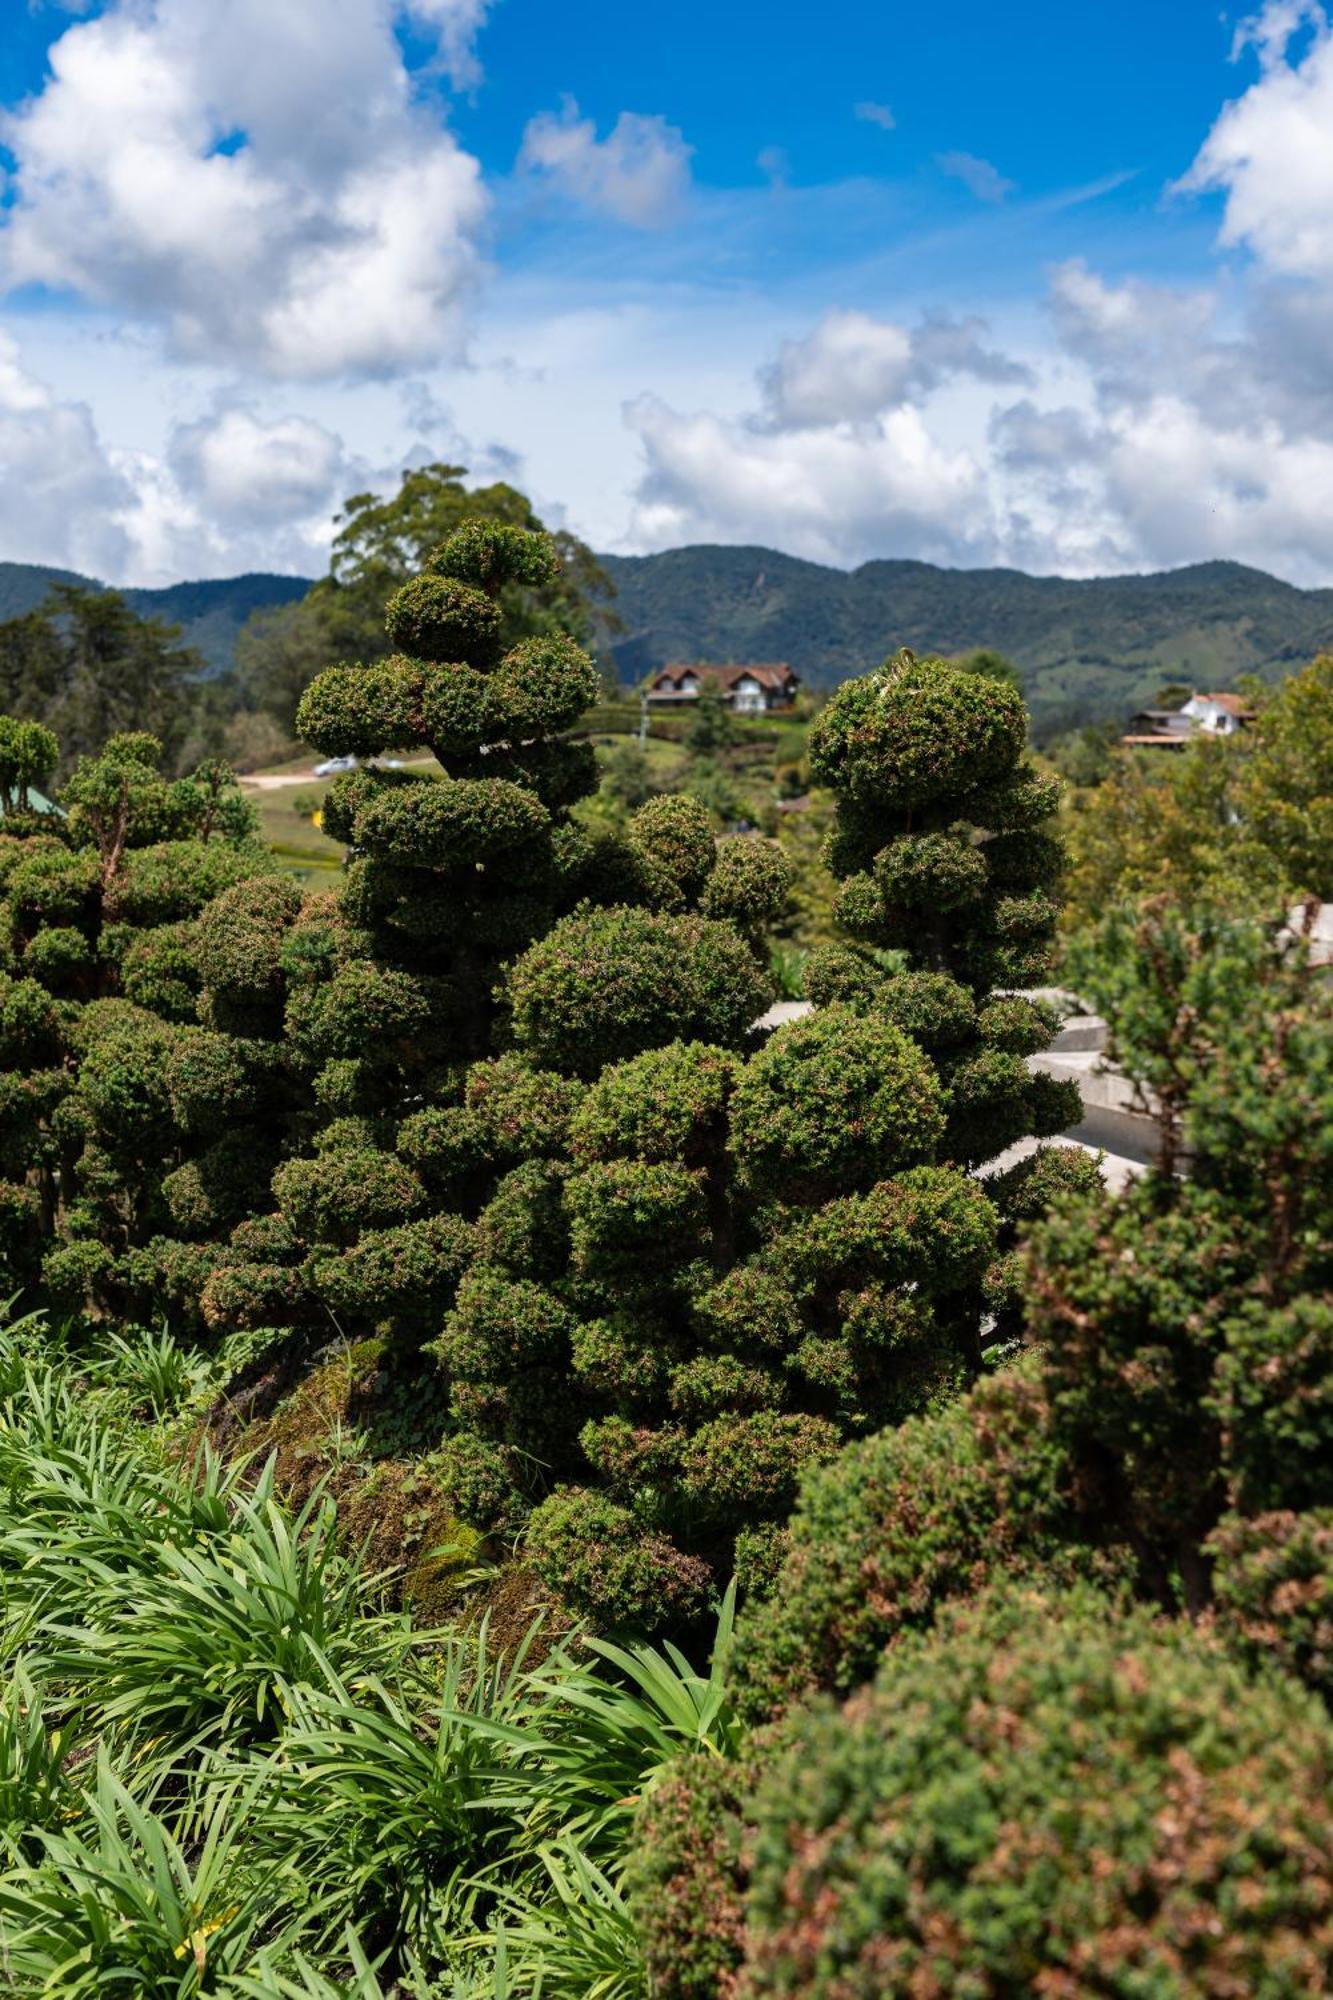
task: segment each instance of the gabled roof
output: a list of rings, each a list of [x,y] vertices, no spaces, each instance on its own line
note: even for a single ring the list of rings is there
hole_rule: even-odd
[[[1237,719],[1247,719],[1255,712],[1241,695],[1234,693],[1211,693],[1198,697],[1216,705]]]
[[[732,688],[742,678],[751,678],[764,687],[780,689],[800,679],[786,663],[766,662],[719,665],[704,663],[674,663],[663,668],[653,677],[656,684],[667,682],[677,686],[687,676],[715,679],[723,688]]]

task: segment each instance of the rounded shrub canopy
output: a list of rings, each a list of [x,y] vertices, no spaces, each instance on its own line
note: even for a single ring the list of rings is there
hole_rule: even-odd
[[[739,1084],[733,1115],[733,1146],[742,1173],[751,1184],[783,1199],[796,1188],[817,1189],[825,1198],[866,1186],[931,1157],[945,1126],[939,1086],[929,1062],[913,1042],[889,1020],[833,1005],[777,1033],[746,1069]]]
[[[1086,1592],[1062,1600],[1014,1590],[944,1614],[933,1634],[904,1642],[888,1659],[873,1690],[800,1722],[752,1802],[753,1864],[741,1994],[823,2000],[922,1990],[959,1994],[1041,1992],[1322,1994],[1333,1977],[1333,1730],[1324,1709],[1289,1683],[1250,1680],[1213,1638]]]
[[[679,1038],[691,1038],[737,1046],[770,999],[769,983],[738,934],[728,926],[699,917],[677,916],[630,907],[580,911],[560,921],[511,968],[506,984],[514,1042],[540,1064],[581,1076],[594,1076],[601,1067]]]
[[[866,807],[897,812],[933,803],[952,794],[976,791],[1006,776],[1026,744],[1026,716],[1021,696],[1013,687],[957,668],[940,659],[918,659],[903,651],[874,674],[845,683],[835,691],[811,729],[809,752],[812,775]]]

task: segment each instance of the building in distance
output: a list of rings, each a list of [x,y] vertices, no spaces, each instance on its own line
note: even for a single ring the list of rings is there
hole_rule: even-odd
[[[1125,746],[1170,749],[1183,748],[1195,735],[1228,736],[1236,734],[1254,720],[1254,712],[1242,696],[1232,693],[1192,694],[1179,709],[1146,709],[1131,716],[1128,732],[1120,739]]]
[[[667,665],[652,677],[646,697],[651,706],[682,707],[697,699],[706,682],[716,683],[726,704],[740,713],[763,713],[792,708],[800,677],[785,663],[771,663],[717,665],[697,663]]]

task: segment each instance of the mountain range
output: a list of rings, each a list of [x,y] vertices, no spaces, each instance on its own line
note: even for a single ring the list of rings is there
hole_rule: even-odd
[[[126,588],[121,593],[140,615],[156,616],[181,627],[184,641],[198,649],[213,673],[225,672],[232,664],[237,633],[253,610],[269,608],[303,596],[309,588],[309,579],[258,572],[224,579],[183,582],[154,589]],[[96,581],[65,569],[0,562],[0,620],[18,617],[38,607],[54,585],[62,583],[101,589]]]
[[[813,687],[833,685],[906,644],[919,653],[959,654],[980,647],[995,648],[1017,664],[1036,729],[1043,734],[1090,720],[1120,720],[1166,681],[1185,681],[1200,689],[1228,689],[1242,673],[1275,680],[1333,644],[1333,588],[1305,590],[1234,562],[1212,562],[1160,573],[1081,580],[1031,576],[1016,570],[951,570],[916,561],[879,560],[846,572],[759,548],[695,546],[650,556],[602,558],[617,587],[616,609],[625,627],[612,646],[626,682],[670,661],[786,661]]]
[[[1159,573],[1081,580],[1031,576],[1016,570],[952,570],[917,561],[879,560],[848,572],[758,548],[697,545],[643,557],[601,557],[616,586],[620,629],[606,641],[627,684],[672,661],[787,661],[810,687],[827,687],[874,664],[901,645],[951,655],[984,646],[1000,650],[1018,665],[1035,725],[1042,735],[1089,720],[1120,720],[1165,681],[1184,681],[1202,689],[1225,689],[1246,672],[1275,680],[1323,650],[1333,650],[1333,589],[1302,589],[1238,563],[1212,562]],[[177,622],[216,673],[231,665],[236,634],[251,611],[290,601],[309,588],[306,579],[252,572],[232,578],[125,591],[134,608]],[[70,572],[0,562],[0,620],[35,607],[55,581],[88,582]]]

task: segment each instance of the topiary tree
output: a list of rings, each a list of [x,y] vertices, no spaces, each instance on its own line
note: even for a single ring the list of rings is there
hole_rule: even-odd
[[[907,1639],[887,1658],[875,1684],[844,1705],[795,1714],[762,1756],[757,1782],[742,1768],[728,1792],[711,1759],[689,1758],[644,1809],[633,1880],[651,1990],[663,2000],[695,2000],[706,1992],[827,2000],[897,1993],[1323,1994],[1333,1974],[1333,1819],[1327,1798],[1333,1734],[1322,1707],[1278,1676],[1252,1680],[1212,1637],[1084,1590],[1057,1596],[1010,1589],[948,1611],[933,1632]],[[712,1806],[701,1841],[687,1842],[672,1830],[699,1818],[695,1796]]]
[[[346,938],[329,975],[288,987],[284,1032],[323,1118],[312,1151],[286,1158],[273,1182],[283,1259],[248,1262],[249,1230],[205,1294],[211,1319],[293,1317],[421,1335],[449,1301],[471,1248],[470,1226],[497,1199],[516,1207],[506,1176],[526,1163],[527,1186],[550,1145],[563,1143],[576,1078],[679,1030],[739,1040],[770,997],[760,966],[765,926],[782,901],[786,875],[771,842],[715,842],[707,813],[692,800],[655,799],[635,815],[624,837],[592,833],[571,820],[569,807],[597,783],[591,746],[562,735],[598,690],[589,659],[558,630],[500,649],[501,597],[512,587],[537,588],[555,561],[548,539],[499,523],[472,523],[454,533],[425,570],[390,600],[387,627],[404,651],[373,667],[337,667],[309,688],[300,713],[303,732],[323,750],[361,755],[412,745],[432,750],[445,775],[369,769],[346,775],[332,787],[323,824],[354,850],[341,907]],[[508,1042],[523,1060],[491,1059]]]
[[[562,1129],[500,1181],[477,1222],[478,1254],[438,1343],[459,1427],[484,1439],[508,1477],[504,1519],[528,1517],[526,1548],[539,1573],[575,1608],[610,1624],[691,1617],[736,1564],[752,1588],[770,1580],[801,1469],[832,1457],[844,1439],[934,1405],[964,1387],[976,1362],[973,1300],[995,1248],[996,1214],[982,1190],[957,1169],[930,1165],[944,1125],[939,1082],[916,1043],[887,1020],[832,1006],[742,1056],[760,992],[746,947],[715,921],[615,910],[560,925],[510,972],[515,1040],[535,1042],[554,1075],[590,1077],[596,1044],[669,1032],[665,959],[624,949],[626,939],[670,940],[685,1023],[691,1024],[692,950],[727,966],[725,1015],[711,1018],[712,1041],[671,1040],[614,1063],[567,1101]],[[558,1004],[526,1004],[559,971]]]
[[[170,1220],[163,1181],[246,1103],[255,1109],[260,1089],[201,1042],[194,1022],[199,979],[193,956],[193,922],[211,897],[243,876],[271,865],[256,837],[255,817],[224,765],[208,764],[189,778],[171,781],[161,776],[161,746],[145,733],[113,737],[99,755],[76,762],[56,814],[30,812],[27,791],[55,767],[56,745],[49,732],[0,717],[0,757],[12,810],[0,841],[0,1012],[0,1118],[6,1157],[4,1279],[11,1286],[34,1281],[39,1272],[55,1304],[127,1309],[132,1296],[159,1297],[130,1273],[133,1255]],[[241,1139],[234,1121],[228,1136],[236,1172]]]
[[[1036,948],[1011,941],[1050,928],[1034,890],[1025,933],[1001,892],[1059,852],[1044,834],[1018,834],[1055,802],[1020,765],[1026,719],[1014,690],[960,671],[901,664],[835,695],[823,755],[846,795],[837,851],[858,838],[881,873],[938,903],[949,868],[967,887],[920,968],[889,977],[870,953],[828,952],[817,969],[819,1011],[753,1049],[746,1032],[762,1000],[740,933],[757,946],[780,893],[781,866],[767,843],[714,842],[698,802],[670,797],[647,803],[629,824],[640,907],[572,914],[513,964],[505,984],[509,1031],[519,1052],[589,1087],[546,1165],[503,1184],[504,1226],[482,1213],[480,1253],[439,1343],[460,1425],[484,1435],[511,1470],[510,1520],[535,1496],[526,1545],[539,1572],[579,1611],[612,1622],[691,1612],[735,1563],[751,1588],[770,1584],[782,1552],[781,1528],[803,1469],[831,1457],[843,1441],[936,1407],[965,1389],[981,1369],[984,1312],[1009,1309],[1012,1280],[996,1206],[964,1169],[1040,1121],[1046,1130],[1070,1119],[1067,1097],[1029,1076],[1024,1057],[1048,1037],[1052,1017],[1027,999],[991,995],[992,980],[1036,970]],[[1083,1155],[1026,1164],[998,1186],[1012,1226],[1062,1180],[1095,1178]],[[951,832],[903,833],[924,798]],[[912,728],[905,750],[880,711],[895,701]],[[544,1500],[531,1468],[558,1485]],[[965,800],[976,824],[957,824]]]
[[[946,1089],[943,1156],[969,1166],[988,1161],[1021,1137],[1058,1133],[1082,1117],[1077,1088],[1029,1071],[1027,1058],[1048,1044],[1057,1019],[1046,1005],[1013,990],[1039,984],[1049,977],[1063,852],[1049,825],[1059,803],[1059,784],[1039,776],[1025,758],[1027,714],[1017,687],[938,659],[917,659],[904,649],[873,674],[838,687],[812,726],[809,747],[811,774],[835,792],[839,814],[826,854],[841,883],[836,918],[855,945],[812,953],[806,990],[816,1002],[838,999],[879,1010],[910,1032],[932,1056]],[[907,972],[888,972],[879,955],[888,950],[906,957]]]

